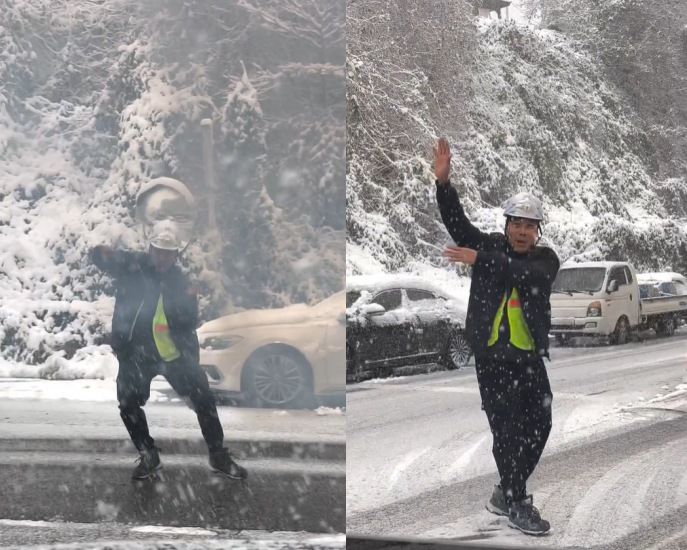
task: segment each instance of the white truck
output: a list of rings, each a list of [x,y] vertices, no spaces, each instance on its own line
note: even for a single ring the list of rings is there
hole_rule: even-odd
[[[680,317],[687,315],[687,295],[660,295],[653,297],[641,298],[638,277],[633,266],[626,262],[586,262],[565,264],[561,267],[552,288],[551,303],[552,313],[551,332],[559,343],[576,336],[594,336],[607,337],[612,344],[625,344],[633,331],[653,329],[660,335],[673,335]]]

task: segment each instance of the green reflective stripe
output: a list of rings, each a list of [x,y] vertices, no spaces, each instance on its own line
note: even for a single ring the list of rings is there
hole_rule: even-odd
[[[156,347],[163,361],[168,362],[179,358],[180,354],[173,341],[170,334],[168,322],[164,311],[164,307],[162,295],[160,295],[153,321],[153,334]]]
[[[492,346],[497,342],[499,335],[499,329],[502,320],[504,308],[506,301],[506,292],[504,295],[495,317],[492,327],[491,335],[487,343],[488,347]]]
[[[534,342],[528,328],[523,314],[519,295],[514,287],[506,306],[506,292],[497,311],[492,327],[491,336],[488,342],[488,346],[492,346],[497,342],[499,335],[499,329],[502,320],[504,308],[508,307],[508,318],[510,334],[510,343],[516,348],[527,351],[531,351],[535,349]]]
[[[515,287],[512,292],[508,305],[508,314],[510,333],[510,341],[513,346],[522,350],[531,351],[535,349],[534,342],[526,323],[520,302],[520,298]]]

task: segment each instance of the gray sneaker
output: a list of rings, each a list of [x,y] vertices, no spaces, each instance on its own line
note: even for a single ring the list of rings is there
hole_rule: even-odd
[[[531,535],[543,535],[550,532],[550,523],[542,518],[538,510],[533,504],[534,503],[531,495],[520,501],[513,503],[510,508],[508,525],[525,533]]]
[[[495,485],[493,492],[489,500],[486,505],[486,509],[490,512],[497,515],[502,516],[509,516],[509,508],[506,502],[504,494],[502,489],[500,485]]]

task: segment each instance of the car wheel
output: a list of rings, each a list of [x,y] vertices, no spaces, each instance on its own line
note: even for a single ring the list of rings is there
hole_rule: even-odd
[[[615,345],[622,345],[626,344],[629,338],[629,325],[626,318],[623,316],[618,320],[614,331],[611,336],[611,343]]]
[[[252,406],[272,408],[311,408],[314,403],[311,369],[304,359],[293,350],[275,348],[259,350],[251,357],[245,367],[243,375],[243,387],[248,401]]]
[[[466,366],[472,354],[471,350],[464,333],[461,331],[453,331],[450,336],[446,345],[446,350],[444,356],[444,363],[447,368],[452,370],[461,368]]]

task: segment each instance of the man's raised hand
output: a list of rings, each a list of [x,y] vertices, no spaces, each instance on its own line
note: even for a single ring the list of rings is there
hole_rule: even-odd
[[[449,144],[447,138],[441,137],[433,148],[434,172],[436,180],[441,184],[445,184],[449,182],[450,174],[450,168],[451,154]]]
[[[477,251],[469,248],[451,246],[447,246],[443,252],[443,256],[453,263],[463,263],[469,265],[473,265],[477,258]]]

